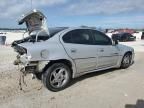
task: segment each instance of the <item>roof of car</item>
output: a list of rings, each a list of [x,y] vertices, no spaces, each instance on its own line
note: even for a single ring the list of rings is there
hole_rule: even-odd
[[[63,30],[70,30],[83,29],[88,29],[100,31],[93,27],[83,27],[79,26],[81,27],[68,27]]]
[[[90,27],[83,27],[79,26],[81,27],[53,27],[49,28],[50,37],[51,37],[60,32],[66,30],[70,30],[83,29],[89,29],[96,30],[96,28],[92,27],[94,28]]]
[[[53,27],[49,28],[50,32],[52,30],[60,30],[60,31],[68,29],[70,30],[77,29],[89,29],[98,30],[96,28],[92,27],[83,27],[79,26],[81,27]]]

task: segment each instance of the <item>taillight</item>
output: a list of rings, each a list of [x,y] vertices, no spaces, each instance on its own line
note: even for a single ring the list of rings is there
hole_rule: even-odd
[[[26,54],[27,53],[27,49],[22,47],[21,46],[19,51],[20,55]]]
[[[26,54],[27,53],[27,49],[25,48],[22,49],[25,51],[22,51]]]

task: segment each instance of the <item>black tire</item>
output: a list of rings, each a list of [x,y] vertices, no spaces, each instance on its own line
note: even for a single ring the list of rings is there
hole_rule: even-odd
[[[42,73],[35,73],[36,78],[39,80],[43,79],[42,78]]]
[[[131,53],[126,53],[123,58],[121,63],[121,67],[120,68],[124,69],[128,68],[131,64],[131,61],[132,57]]]
[[[49,67],[48,68],[42,75],[42,80],[45,87],[51,91],[55,92],[65,89],[68,85],[72,77],[70,68],[66,65],[62,63],[55,63],[53,64]],[[60,87],[56,87],[56,82],[58,86],[59,85],[59,81],[58,80],[61,80],[62,84]],[[63,73],[61,73],[58,77],[58,75],[60,71],[63,72],[59,69],[63,69],[64,70]],[[63,78],[60,76],[63,75]],[[56,80],[58,81],[57,83]],[[64,74],[65,72],[65,76]],[[56,75],[53,75],[54,74]],[[65,77],[67,78],[64,78]],[[53,83],[55,84],[52,84]]]

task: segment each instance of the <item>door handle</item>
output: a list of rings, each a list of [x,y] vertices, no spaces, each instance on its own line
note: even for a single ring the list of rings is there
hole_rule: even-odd
[[[76,53],[78,51],[75,49],[71,49],[71,53]]]
[[[111,55],[118,55],[120,53],[114,53]]]
[[[104,52],[104,49],[100,49],[100,52]]]
[[[110,55],[115,56],[119,55],[119,53],[113,53]]]
[[[112,53],[115,54],[120,54],[118,53]]]

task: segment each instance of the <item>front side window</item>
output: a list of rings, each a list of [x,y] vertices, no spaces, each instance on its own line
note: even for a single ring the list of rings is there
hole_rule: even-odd
[[[94,37],[95,41],[94,43],[97,45],[112,45],[112,42],[110,38],[104,34],[98,31],[94,30],[92,30],[92,33]]]
[[[93,44],[93,39],[91,34],[89,30],[83,29],[76,29],[78,30],[74,30],[69,32],[63,36],[63,40],[65,43],[69,43],[82,44],[86,44],[90,45]]]

